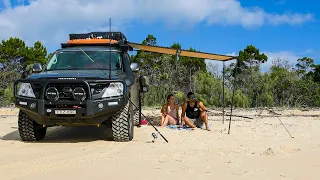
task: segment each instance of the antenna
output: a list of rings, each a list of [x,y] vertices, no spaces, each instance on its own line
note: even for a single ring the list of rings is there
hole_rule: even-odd
[[[111,39],[110,37],[109,49],[110,47],[109,54],[109,78],[111,81],[111,67],[112,69],[111,64],[111,59],[112,61],[111,54]],[[111,18],[109,18],[109,29],[110,35],[112,38],[111,33]]]

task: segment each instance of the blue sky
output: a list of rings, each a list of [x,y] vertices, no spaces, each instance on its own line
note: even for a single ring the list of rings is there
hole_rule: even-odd
[[[69,33],[75,33],[93,31],[108,31],[109,16],[112,18],[112,29],[123,31],[129,40],[135,42],[141,42],[149,34],[153,34],[157,39],[158,45],[169,46],[175,42],[181,43],[184,50],[193,47],[200,51],[225,54],[236,54],[251,43],[269,56],[269,67],[273,58],[286,58],[294,65],[297,58],[305,56],[314,58],[316,63],[320,64],[320,34],[319,9],[320,1],[296,0],[266,0],[262,1],[254,0],[178,0],[174,1],[166,0],[159,1],[155,0],[93,0],[89,1],[83,0],[15,0],[0,0],[0,39],[6,39],[13,36],[21,38],[31,45],[37,40],[41,41],[50,52],[60,47],[60,43],[66,41]]]

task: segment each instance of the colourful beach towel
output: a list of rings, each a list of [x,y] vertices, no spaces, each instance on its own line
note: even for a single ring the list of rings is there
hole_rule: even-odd
[[[181,126],[182,125],[167,125],[166,127],[171,129],[184,130],[191,130],[193,129],[185,125]]]

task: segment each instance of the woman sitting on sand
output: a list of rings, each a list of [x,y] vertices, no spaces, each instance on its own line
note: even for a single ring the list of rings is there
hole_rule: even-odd
[[[179,110],[179,105],[174,103],[175,101],[174,96],[171,94],[170,93],[167,97],[167,101],[169,102],[163,105],[161,110],[162,116],[161,123],[161,127],[165,127],[167,124],[174,125],[178,125],[179,123],[179,114],[178,116]]]

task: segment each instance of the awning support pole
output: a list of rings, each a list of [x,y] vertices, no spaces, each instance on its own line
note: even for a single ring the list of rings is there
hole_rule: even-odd
[[[233,82],[233,87],[232,98],[231,107],[230,118],[229,123],[228,134],[230,134],[231,122],[233,109],[234,101],[234,95],[236,87],[236,79],[237,75],[238,63],[238,57],[236,60],[236,66]]]
[[[223,60],[223,115],[222,124],[224,124],[225,110],[225,63]]]

